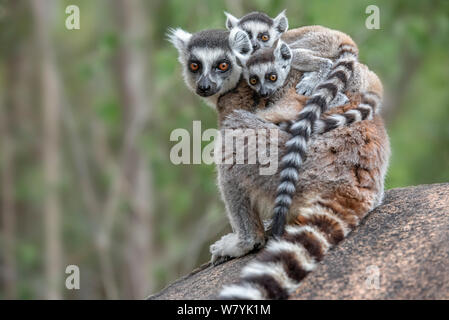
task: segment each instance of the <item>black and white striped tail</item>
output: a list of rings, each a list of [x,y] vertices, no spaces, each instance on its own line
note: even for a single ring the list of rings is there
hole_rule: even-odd
[[[375,114],[377,114],[381,108],[382,99],[377,93],[369,91],[371,92],[361,93],[362,101],[356,108],[349,110],[342,114],[324,115],[315,122],[312,134],[322,134],[344,126],[346,126],[365,120],[371,120]],[[283,130],[287,131],[296,121],[286,121],[280,124],[279,124]]]
[[[286,143],[287,151],[281,161],[280,182],[277,191],[273,216],[273,227],[272,231],[274,236],[278,237],[282,235],[292,200],[293,195],[296,191],[296,184],[299,176],[298,172],[300,167],[305,160],[308,142],[315,126],[316,121],[320,118],[321,114],[328,110],[330,102],[334,99],[338,92],[343,92],[352,76],[355,63],[357,60],[357,54],[355,49],[351,46],[347,45],[342,45],[340,51],[339,57],[335,62],[327,79],[314,90],[314,93],[300,113],[296,122],[290,127],[290,131],[292,138]]]
[[[356,108],[349,110],[342,114],[335,114],[323,117],[322,117],[316,121],[313,130],[313,134],[320,134],[345,126],[353,124],[353,123],[365,120],[371,120],[376,113],[380,110],[381,98],[378,94],[370,91],[371,92],[362,93],[362,100],[360,104]]]
[[[271,239],[261,253],[251,262],[242,269],[240,280],[237,284],[225,286],[218,295],[220,299],[244,300],[287,299],[292,292],[296,290],[305,276],[312,271],[330,248],[345,238],[351,229],[347,224],[331,213],[322,210],[311,216],[306,225],[299,226],[287,225],[282,238]]]

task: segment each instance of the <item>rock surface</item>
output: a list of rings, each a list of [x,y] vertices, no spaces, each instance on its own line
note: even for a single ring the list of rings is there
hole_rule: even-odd
[[[336,247],[329,252],[314,272],[308,275],[291,298],[296,299],[449,299],[449,183],[394,189],[386,192],[384,203],[370,214],[355,231]],[[214,267],[206,265],[175,282],[148,299],[213,299],[222,285],[231,283],[237,280],[241,268],[249,261],[254,258],[254,254]]]

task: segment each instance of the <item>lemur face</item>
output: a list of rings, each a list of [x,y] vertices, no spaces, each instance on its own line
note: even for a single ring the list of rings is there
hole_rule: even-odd
[[[197,94],[202,97],[209,98],[218,98],[218,96],[234,88],[237,84],[240,78],[242,70],[238,63],[231,47],[231,42],[233,47],[244,55],[249,54],[250,48],[239,47],[239,42],[235,40],[231,41],[229,31],[219,30],[206,30],[191,34],[180,29],[170,30],[169,39],[179,51],[179,60],[183,67],[183,73],[184,79],[188,87]],[[234,32],[234,36],[238,35],[241,39],[243,34]]]
[[[273,19],[263,13],[255,12],[246,15],[240,19],[235,17],[230,14],[225,12],[226,17],[227,15],[226,27],[230,30],[235,28],[239,28],[247,33],[250,39],[253,51],[253,53],[262,48],[271,48],[274,44],[288,28],[288,20],[285,15],[285,10]]]
[[[280,88],[283,86],[287,78],[291,68],[291,62],[292,56],[291,51],[287,44],[279,40],[275,48],[270,48],[261,50],[251,56],[246,62],[246,67],[243,72],[244,77],[250,86],[262,97],[269,97]]]

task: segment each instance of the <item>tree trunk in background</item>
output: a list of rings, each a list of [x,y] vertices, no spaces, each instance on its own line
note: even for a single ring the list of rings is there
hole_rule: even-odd
[[[15,61],[10,60],[7,66],[7,81],[5,81],[9,86],[6,91],[5,103],[0,106],[0,139],[1,143],[0,147],[1,181],[1,187],[0,191],[1,199],[2,238],[3,248],[2,252],[3,260],[3,269],[1,282],[3,282],[5,290],[5,296],[8,300],[16,298],[17,277],[16,272],[15,245],[15,236],[16,224],[14,198],[14,191],[15,187],[14,182],[14,153],[11,128],[10,124],[14,90],[15,78],[11,78],[15,73],[13,72],[16,66]]]
[[[46,299],[61,299],[61,280],[64,273],[62,266],[62,259],[61,232],[59,192],[60,174],[59,164],[60,107],[61,101],[59,84],[57,80],[57,75],[53,49],[50,39],[49,14],[51,8],[48,0],[32,0],[31,6],[35,22],[36,43],[40,61],[41,100],[43,128],[42,155],[43,157],[43,172],[45,184],[44,210],[43,214],[44,222],[45,244],[45,268],[47,284]]]
[[[127,217],[127,241],[124,254],[126,262],[126,278],[129,285],[128,289],[132,298],[143,299],[152,288],[152,264],[153,256],[152,229],[153,201],[152,178],[148,161],[139,148],[137,141],[140,137],[152,107],[151,102],[146,92],[148,85],[148,80],[145,76],[146,68],[146,62],[150,60],[151,50],[146,50],[144,55],[141,46],[148,37],[146,21],[152,21],[143,15],[144,9],[142,1],[138,0],[133,1],[117,0],[113,3],[119,26],[122,33],[121,43],[118,60],[118,79],[119,90],[124,119],[124,138],[121,163],[123,174],[122,194],[126,194],[129,207],[129,213]]]

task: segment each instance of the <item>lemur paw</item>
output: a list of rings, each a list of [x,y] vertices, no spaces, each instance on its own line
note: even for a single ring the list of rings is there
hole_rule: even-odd
[[[338,92],[335,98],[330,102],[329,106],[330,108],[338,106],[341,106],[346,104],[349,103],[349,98],[344,94],[340,92]]]
[[[320,83],[322,79],[322,75],[321,72],[316,71],[318,72],[306,72],[298,83],[296,87],[296,92],[299,94],[307,96],[311,96],[316,86]]]
[[[304,73],[304,74],[300,82],[297,84],[296,89],[297,93],[303,95],[307,96],[311,96],[315,88],[326,79],[332,68],[333,64],[332,60],[328,59],[324,59],[321,64],[318,71]]]
[[[210,251],[212,255],[211,262],[215,265],[224,262],[233,258],[238,257],[245,255],[251,251],[260,247],[264,245],[265,239],[255,240],[244,240],[240,239],[236,233],[231,233],[224,236],[219,240],[210,246]]]

